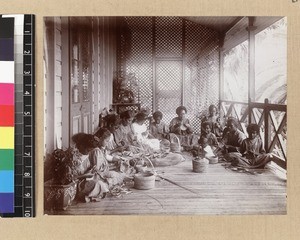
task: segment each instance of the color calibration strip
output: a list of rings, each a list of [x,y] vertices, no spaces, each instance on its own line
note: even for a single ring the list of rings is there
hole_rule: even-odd
[[[1,18],[0,19],[0,213],[13,213],[14,211],[14,159],[15,131],[15,105],[14,107],[15,99],[15,83],[14,60],[14,18]]]
[[[15,135],[14,142],[14,211],[9,213],[2,213],[0,210],[0,216],[5,217],[35,217],[34,200],[34,123],[34,39],[34,16],[32,15],[16,14],[18,15],[2,15],[2,19],[9,18],[14,18],[14,75],[15,79],[14,92],[15,96],[14,115],[15,122],[14,123],[14,131]]]

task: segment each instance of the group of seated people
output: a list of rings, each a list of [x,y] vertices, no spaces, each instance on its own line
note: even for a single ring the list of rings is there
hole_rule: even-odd
[[[153,118],[148,129],[145,123],[148,118],[148,114],[142,111],[135,115],[130,111],[124,111],[119,116],[115,114],[110,114],[105,117],[106,123],[105,128],[101,128],[94,134],[79,133],[73,136],[73,140],[77,154],[73,156],[77,160],[76,173],[79,176],[88,173],[92,174],[91,179],[83,178],[78,185],[78,196],[86,201],[101,198],[114,186],[123,182],[130,172],[125,170],[121,171],[111,170],[108,163],[118,163],[122,162],[122,155],[112,153],[127,151],[132,152],[143,151],[144,153],[166,151],[169,147],[173,137],[176,136],[184,150],[188,151],[200,153],[205,157],[205,151],[217,155],[230,162],[234,166],[242,166],[252,168],[262,168],[270,161],[271,155],[265,153],[259,132],[259,126],[255,124],[251,124],[247,127],[248,139],[238,128],[238,121],[234,118],[229,118],[224,128],[218,115],[216,106],[212,105],[209,108],[209,114],[202,119],[200,136],[195,133],[189,121],[186,117],[187,110],[183,105],[176,109],[177,117],[173,118],[169,125],[163,122],[163,114],[158,111],[153,113]],[[207,151],[208,147],[212,151]]]

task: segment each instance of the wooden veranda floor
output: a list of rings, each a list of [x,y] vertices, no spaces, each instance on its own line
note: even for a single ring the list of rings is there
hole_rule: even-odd
[[[209,169],[207,173],[196,173],[192,172],[192,163],[190,157],[187,160],[175,166],[157,168],[158,173],[165,178],[177,183],[182,187],[173,184],[165,180],[156,181],[156,188],[149,190],[138,190],[131,188],[132,193],[123,195],[120,198],[109,196],[99,202],[85,203],[78,203],[74,204],[64,211],[56,212],[49,214],[84,215],[132,215],[145,214],[157,215],[174,214],[172,215],[185,214],[197,215],[204,214],[286,214],[286,181],[280,178],[270,171],[265,171],[259,174],[253,174],[241,173],[226,169],[221,164],[209,165]]]

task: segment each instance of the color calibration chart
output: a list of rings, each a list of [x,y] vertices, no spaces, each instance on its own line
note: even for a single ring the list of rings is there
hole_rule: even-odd
[[[0,217],[35,217],[34,186],[34,92],[35,88],[34,81],[34,15],[29,15],[18,14],[16,15],[0,15]]]

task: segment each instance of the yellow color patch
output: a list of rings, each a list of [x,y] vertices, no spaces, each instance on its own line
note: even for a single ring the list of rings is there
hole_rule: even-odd
[[[14,149],[14,127],[0,127],[0,149]]]

